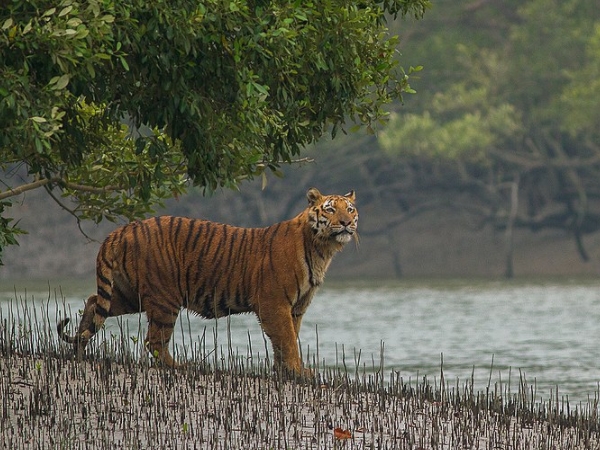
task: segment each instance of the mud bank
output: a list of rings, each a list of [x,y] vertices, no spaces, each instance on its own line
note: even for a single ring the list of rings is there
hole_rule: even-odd
[[[0,448],[19,449],[148,449],[153,448],[188,449],[204,448],[269,449],[439,449],[478,448],[486,449],[599,448],[596,405],[573,407],[550,400],[544,403],[533,403],[528,398],[528,387],[524,384],[515,395],[504,394],[498,386],[485,393],[472,392],[467,382],[464,387],[446,385],[442,377],[432,384],[425,380],[409,382],[394,375],[327,373],[310,382],[284,381],[269,370],[249,370],[238,364],[226,371],[191,364],[182,370],[154,368],[151,361],[118,361],[108,357],[79,362],[62,355],[19,355],[5,350],[0,359]]]

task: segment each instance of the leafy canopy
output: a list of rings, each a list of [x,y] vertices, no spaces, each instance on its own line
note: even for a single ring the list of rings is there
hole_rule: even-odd
[[[385,115],[382,107],[409,89],[407,74],[395,64],[397,38],[387,33],[386,14],[422,16],[430,0],[340,1],[191,1],[92,0],[88,1],[15,0],[2,2],[0,16],[0,167],[5,173],[0,190],[0,214],[10,205],[10,197],[41,186],[79,219],[134,218],[146,214],[162,199],[183,192],[188,181],[211,191],[220,187],[234,187],[242,180],[260,175],[296,158],[302,148],[331,130],[333,136],[348,118],[371,127]],[[0,223],[0,251],[7,244],[14,243],[17,230],[5,217]]]

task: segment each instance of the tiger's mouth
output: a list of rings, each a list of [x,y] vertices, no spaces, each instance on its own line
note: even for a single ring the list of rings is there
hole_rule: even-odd
[[[344,242],[349,242],[352,238],[355,232],[355,230],[348,227],[341,227],[340,229],[336,229],[332,231],[331,236],[333,238],[339,242],[346,243]]]

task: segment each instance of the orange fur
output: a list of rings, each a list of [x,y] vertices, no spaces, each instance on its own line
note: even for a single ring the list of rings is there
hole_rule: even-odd
[[[183,306],[207,318],[223,317],[230,314],[254,312],[272,343],[276,365],[297,374],[304,373],[297,345],[302,318],[319,286],[334,255],[350,240],[356,237],[358,214],[354,206],[355,194],[324,196],[314,187],[307,194],[309,206],[294,218],[265,228],[242,228],[196,219],[165,216],[132,223],[113,231],[101,246],[97,259],[97,293],[89,297],[76,335],[72,338],[64,333],[67,318],[58,324],[58,333],[62,339],[74,345],[80,358],[87,343],[109,316],[145,312],[149,322],[146,344],[164,365],[177,366],[167,348],[179,311]]]

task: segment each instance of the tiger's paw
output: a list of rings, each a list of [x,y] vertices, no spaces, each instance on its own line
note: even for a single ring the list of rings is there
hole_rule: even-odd
[[[288,381],[294,381],[304,383],[311,382],[315,380],[316,376],[315,372],[309,368],[303,367],[292,369],[285,367],[274,367],[273,372],[283,380]]]

